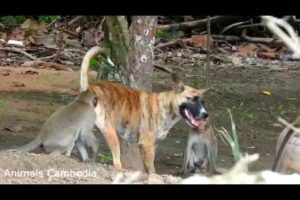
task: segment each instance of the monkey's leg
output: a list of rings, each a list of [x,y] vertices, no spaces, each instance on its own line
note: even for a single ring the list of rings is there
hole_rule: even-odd
[[[68,157],[70,157],[71,154],[75,145],[75,143],[73,140],[66,148],[65,156],[66,155]]]
[[[112,127],[111,123],[107,123],[104,125],[103,121],[105,120],[100,118],[102,117],[97,116],[96,122],[95,122],[97,127],[98,127],[104,136],[112,154],[113,158],[113,163],[114,167],[118,169],[122,169],[122,166],[120,156],[121,155],[120,146],[119,140],[115,129],[113,128]]]
[[[186,175],[188,171],[188,165],[190,158],[191,150],[189,145],[188,143],[184,154],[184,156],[183,163],[181,171],[183,175]]]
[[[89,132],[83,132],[85,133],[81,135],[81,139],[85,145],[86,145],[92,149],[92,157],[91,159],[93,163],[95,163],[97,158],[98,153],[98,149],[99,147],[97,139],[92,131],[87,131]]]
[[[88,154],[85,147],[84,146],[81,140],[80,139],[76,141],[76,146],[79,151],[80,154],[83,162],[86,162],[89,158],[88,159]]]

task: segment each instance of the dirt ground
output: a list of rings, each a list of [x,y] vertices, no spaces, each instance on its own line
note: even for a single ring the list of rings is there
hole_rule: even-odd
[[[69,103],[79,88],[79,71],[59,71],[42,69],[28,68],[0,67],[0,152],[0,183],[99,183],[103,184],[110,183],[117,172],[110,165],[110,152],[101,134],[95,129],[99,138],[101,155],[96,165],[87,164],[79,162],[76,156],[69,158],[62,156],[53,156],[32,153],[23,155],[13,152],[6,153],[5,150],[25,144],[34,138],[47,117],[60,106]],[[227,108],[231,109],[237,128],[241,151],[251,153],[260,153],[260,159],[250,169],[254,171],[265,169],[269,169],[273,163],[276,140],[278,135],[283,128],[277,121],[275,117],[280,116],[289,121],[293,120],[299,114],[300,104],[300,69],[278,68],[248,67],[215,68],[211,70],[210,78],[213,89],[205,97],[206,107],[212,117],[214,124],[217,128],[224,127],[231,131],[230,121]],[[183,120],[172,129],[166,139],[159,143],[155,162],[158,174],[174,174],[180,169],[189,128]],[[67,170],[89,170],[98,174],[96,178],[45,178],[38,177],[30,178],[3,178],[8,170],[40,170],[46,173],[48,169]],[[232,166],[232,157],[229,147],[224,145],[220,139],[219,144],[218,166],[228,168]],[[153,80],[153,91],[159,91],[170,89],[168,76],[156,71]],[[192,84],[197,68],[187,67],[181,70],[185,82]],[[269,91],[272,95],[265,95],[261,91]],[[173,182],[166,179],[165,183]]]

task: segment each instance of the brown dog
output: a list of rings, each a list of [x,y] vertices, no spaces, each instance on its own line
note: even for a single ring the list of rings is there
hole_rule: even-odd
[[[201,99],[203,94],[206,90],[196,89],[186,85],[174,74],[172,75],[173,85],[173,90],[159,93],[149,93],[110,82],[102,81],[88,83],[88,71],[90,59],[98,54],[104,55],[104,51],[99,47],[94,47],[88,51],[83,60],[81,68],[81,78],[80,83],[81,87],[81,91],[85,91],[89,89],[98,96],[98,103],[96,107],[97,118],[96,125],[104,135],[113,157],[113,163],[115,167],[121,169],[122,167],[120,159],[120,146],[118,136],[129,142],[138,143],[146,170],[150,173],[155,173],[154,161],[155,157],[155,149],[154,145],[157,140],[162,140],[167,136],[168,132],[180,119],[184,118],[189,125],[193,127],[197,127],[209,116],[204,108]]]

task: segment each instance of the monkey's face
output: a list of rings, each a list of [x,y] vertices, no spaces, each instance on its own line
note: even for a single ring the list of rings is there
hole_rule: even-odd
[[[91,106],[96,107],[98,102],[98,97],[89,90],[86,90],[86,91],[78,93],[74,100],[77,101],[81,101],[86,103],[90,105]]]

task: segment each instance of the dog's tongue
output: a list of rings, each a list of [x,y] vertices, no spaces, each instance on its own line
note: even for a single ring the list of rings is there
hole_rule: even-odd
[[[204,126],[205,124],[206,123],[202,120],[199,120],[195,119],[191,113],[187,110],[185,110],[185,113],[186,115],[189,119],[193,126],[194,125],[195,127]]]

